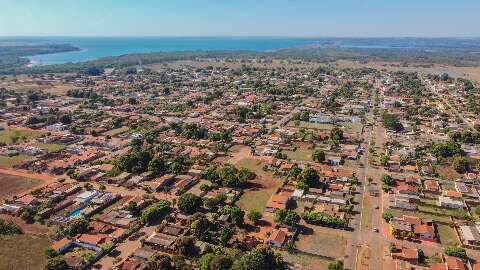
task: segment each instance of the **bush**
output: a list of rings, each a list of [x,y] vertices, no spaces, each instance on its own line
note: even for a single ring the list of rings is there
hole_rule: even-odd
[[[466,259],[467,257],[466,251],[464,248],[460,247],[446,247],[445,250],[445,254],[449,256],[452,256]]]

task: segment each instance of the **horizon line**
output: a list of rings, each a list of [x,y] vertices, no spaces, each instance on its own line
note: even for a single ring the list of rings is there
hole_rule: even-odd
[[[206,35],[138,35],[0,35],[0,38],[273,38],[312,39],[330,38],[343,39],[411,39],[415,38],[422,39],[480,39],[480,36],[414,36],[416,35],[408,36],[401,36],[403,35],[395,36],[299,36],[277,35]]]

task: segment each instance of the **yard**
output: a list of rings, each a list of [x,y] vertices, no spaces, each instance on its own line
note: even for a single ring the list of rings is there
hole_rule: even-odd
[[[456,246],[460,244],[460,241],[459,241],[455,231],[454,228],[449,227],[451,226],[441,224],[437,224],[437,229],[438,235],[440,242],[443,246]]]
[[[27,235],[9,235],[9,236],[0,236],[0,259],[0,270],[31,270],[42,269],[45,262],[44,252],[52,243],[45,237],[38,237]]]
[[[0,143],[10,144],[17,140],[17,142],[27,141],[33,139],[40,138],[43,133],[39,131],[34,130],[6,129],[0,131]]]
[[[33,179],[17,176],[13,176],[4,174],[0,174],[0,198],[6,198],[7,196],[11,196],[20,192],[28,190],[33,187],[41,184],[43,182],[40,180]]]

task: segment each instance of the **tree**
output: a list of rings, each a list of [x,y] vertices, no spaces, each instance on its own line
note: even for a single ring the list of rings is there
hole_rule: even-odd
[[[382,183],[389,187],[391,187],[395,185],[395,181],[390,175],[386,174],[384,174],[383,176],[382,174],[381,181]]]
[[[200,216],[198,218],[196,217],[191,219],[193,220],[190,225],[190,229],[192,233],[197,239],[202,240],[209,240],[211,235],[211,231],[210,230],[211,224],[209,220],[204,217]]]
[[[81,234],[87,232],[89,224],[88,220],[87,220],[83,217],[81,217],[76,219],[68,226],[67,231],[68,235],[72,237],[78,234]]]
[[[343,261],[338,261],[336,260],[328,264],[328,270],[343,270],[344,268],[344,266]]]
[[[223,227],[220,233],[220,242],[224,245],[226,245],[230,240],[234,233],[234,230],[232,228],[228,227]]]
[[[194,194],[189,193],[185,193],[180,196],[178,204],[178,207],[183,213],[188,214],[192,214],[198,211],[202,207],[203,203],[201,198]]]
[[[259,223],[258,222],[262,217],[262,216],[261,212],[255,209],[251,209],[248,214],[247,216],[249,220],[253,222],[255,224]]]
[[[174,267],[172,267],[172,262],[171,258],[167,255],[156,253],[155,252],[148,260],[146,266],[146,270],[174,270]]]
[[[56,257],[59,255],[57,251],[52,248],[47,248],[44,253],[46,258],[49,259]]]
[[[282,224],[290,226],[297,226],[301,218],[298,213],[292,210],[288,209],[279,209],[275,211],[275,222],[279,224]]]
[[[84,72],[84,74],[91,76],[97,76],[103,73],[104,71],[97,67],[93,66],[94,67],[88,67]]]
[[[385,112],[383,112],[381,116],[383,126],[387,129],[392,130],[396,132],[403,130],[403,126],[398,119],[396,115]]]
[[[243,184],[249,181],[250,180],[254,179],[256,175],[252,172],[249,170],[245,168],[241,168],[238,172],[238,177],[241,184]]]
[[[326,156],[324,151],[319,150],[315,149],[312,154],[312,158],[313,160],[318,162],[320,163],[325,161]]]
[[[343,130],[337,127],[334,127],[330,132],[330,138],[333,140],[338,141],[342,141],[344,137],[343,136]]]
[[[380,164],[385,167],[386,166],[387,166],[389,159],[389,157],[387,155],[383,154],[382,154],[380,158]]]
[[[470,166],[469,162],[466,158],[462,157],[455,157],[453,160],[453,168],[459,173],[464,173],[468,171]]]
[[[176,249],[179,254],[189,257],[191,257],[197,254],[197,250],[195,244],[195,238],[189,236],[185,236],[177,239],[175,243]]]
[[[1,219],[0,220],[0,235],[6,235],[17,234],[21,234],[22,232],[22,230],[16,224],[12,222],[8,222],[8,224],[5,220]]]
[[[164,158],[160,156],[155,156],[148,164],[148,170],[152,172],[155,175],[162,175],[166,173],[168,169],[168,168],[167,164]]]
[[[26,223],[33,223],[36,213],[34,209],[32,208],[27,208],[22,212],[21,217]]]
[[[63,258],[63,257],[58,256],[53,258],[48,259],[46,265],[44,266],[44,270],[67,270],[71,269],[64,259]]]
[[[307,188],[310,187],[314,187],[319,185],[319,177],[317,173],[313,168],[309,167],[307,167],[299,174],[297,178],[297,182],[303,183]]]
[[[143,211],[141,217],[143,222],[144,222],[150,225],[159,220],[164,218],[170,210],[170,202],[164,200],[160,200],[159,202],[149,207]]]
[[[385,221],[389,222],[393,217],[393,214],[389,212],[383,212],[382,217]]]
[[[229,270],[233,263],[233,259],[232,257],[225,254],[221,254],[207,253],[202,256],[199,261],[200,269],[201,270]]]
[[[225,214],[229,214],[233,224],[239,225],[243,224],[245,212],[241,209],[237,207],[228,205],[225,205],[222,211],[224,215]]]
[[[282,258],[280,254],[275,252],[269,247],[264,245],[260,245],[252,251],[245,254],[239,260],[235,261],[231,269],[234,270],[270,270],[278,270],[283,269],[284,263]]]
[[[201,176],[203,178],[209,180],[213,182],[217,182],[220,178],[220,177],[217,171],[217,167],[212,165],[212,166],[207,167],[206,169],[202,171]]]

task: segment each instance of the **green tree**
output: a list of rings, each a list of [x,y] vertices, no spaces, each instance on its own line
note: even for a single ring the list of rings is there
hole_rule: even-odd
[[[284,262],[280,254],[275,252],[269,247],[264,245],[260,245],[254,250],[243,255],[239,260],[235,261],[231,269],[234,270],[279,270],[284,268]]]
[[[44,266],[44,270],[67,270],[71,269],[64,259],[60,256],[56,256],[58,257],[55,257],[48,259],[46,265]]]
[[[150,225],[165,217],[168,213],[170,210],[170,202],[163,200],[162,200],[157,203],[149,207],[143,211],[141,217],[143,222]]]
[[[83,217],[81,217],[76,219],[68,226],[67,231],[68,235],[72,237],[78,234],[81,234],[87,232],[89,224],[88,220],[87,220]]]
[[[180,196],[178,204],[178,207],[183,213],[188,214],[192,214],[198,211],[202,207],[203,203],[202,199],[196,195],[194,194],[189,193],[185,193]]]
[[[312,154],[312,158],[313,160],[318,162],[320,163],[325,161],[326,156],[324,151],[319,150],[315,149]]]
[[[275,211],[275,222],[278,224],[282,224],[290,226],[297,226],[301,218],[299,214],[292,210],[288,209],[279,209]]]
[[[189,236],[185,236],[177,239],[175,243],[176,249],[177,252],[182,255],[189,257],[195,256],[197,253],[197,249],[195,245],[195,238]]]
[[[168,169],[167,163],[166,162],[164,158],[160,156],[156,156],[158,157],[154,157],[148,164],[148,170],[150,171],[155,175],[162,175],[166,173]]]
[[[314,187],[319,185],[319,177],[317,173],[313,168],[309,167],[307,167],[299,174],[297,178],[297,182],[303,183],[306,187]]]
[[[344,268],[344,266],[343,261],[338,261],[336,260],[328,264],[328,270],[343,270]]]
[[[255,209],[251,209],[247,215],[248,219],[254,223],[255,224],[259,223],[258,222],[262,217],[262,216],[261,212]]]
[[[151,256],[148,260],[146,264],[146,270],[174,270],[174,267],[172,266],[172,262],[171,258],[167,255],[156,253],[155,254]]]
[[[338,141],[342,141],[344,137],[343,136],[343,130],[337,127],[334,127],[330,132],[330,138],[333,140]]]
[[[462,258],[467,258],[466,250],[464,248],[460,247],[446,247],[445,250],[445,254],[449,256],[452,256]]]
[[[459,173],[464,173],[468,171],[470,166],[469,162],[466,158],[462,157],[455,157],[453,160],[453,168]]]
[[[389,222],[393,217],[393,214],[389,212],[383,212],[382,217],[385,221]]]

